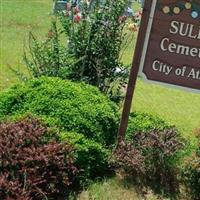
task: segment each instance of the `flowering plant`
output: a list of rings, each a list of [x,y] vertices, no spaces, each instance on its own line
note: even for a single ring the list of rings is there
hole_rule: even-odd
[[[105,94],[113,100],[118,101],[123,97],[122,92],[127,83],[128,71],[129,68],[122,63],[122,58],[126,48],[131,41],[133,41],[134,33],[137,29],[138,25],[134,22],[133,26],[128,24],[129,20],[124,14],[124,9],[126,8],[128,0],[104,0],[104,3],[99,4],[98,1],[92,1],[92,4],[87,1],[81,1],[81,3],[77,5],[70,3],[65,3],[65,10],[62,12],[57,12],[52,21],[52,27],[47,36],[47,40],[41,43],[30,33],[29,48],[31,57],[25,54],[24,59],[29,69],[32,73],[34,77],[39,77],[44,75],[49,76],[55,76],[76,81],[83,81],[89,84],[96,86]],[[67,42],[63,43],[63,38],[65,38]],[[126,31],[129,27],[131,31]]]
[[[112,98],[114,95],[115,100],[120,98],[120,90],[126,84],[127,72],[127,68],[121,63],[122,54],[122,50],[133,37],[133,33],[125,31],[127,27],[127,17],[123,16],[124,10],[127,4],[127,0],[121,0],[117,1],[111,0],[105,0],[103,4],[99,4],[96,0],[92,5],[85,1],[81,3],[81,9],[68,3],[64,13],[61,12],[59,17],[64,31],[67,37],[70,50],[79,62],[71,68],[69,78],[75,80],[82,80],[88,83],[96,86],[103,92]]]

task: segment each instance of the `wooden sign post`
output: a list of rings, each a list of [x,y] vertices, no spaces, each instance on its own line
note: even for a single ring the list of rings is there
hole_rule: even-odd
[[[200,0],[146,0],[144,6],[142,19],[138,37],[130,76],[121,120],[118,135],[118,145],[124,141],[126,131],[128,124],[128,119],[132,103],[138,72],[143,79],[149,82],[157,83],[169,86],[181,88],[196,92],[200,92]]]

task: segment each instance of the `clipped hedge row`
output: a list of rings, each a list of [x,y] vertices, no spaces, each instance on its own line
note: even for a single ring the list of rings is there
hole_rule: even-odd
[[[95,141],[107,145],[114,144],[117,132],[119,115],[117,106],[106,97],[100,93],[100,91],[94,87],[81,83],[77,83],[57,78],[53,78],[41,77],[43,78],[31,80],[23,84],[16,85],[6,91],[0,93],[0,120],[6,119],[18,119],[30,114],[44,121],[49,127],[56,126],[61,130],[78,132]]]

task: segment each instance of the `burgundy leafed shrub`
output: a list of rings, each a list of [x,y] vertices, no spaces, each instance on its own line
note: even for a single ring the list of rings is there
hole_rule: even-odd
[[[44,142],[44,139],[49,133],[48,129],[37,120],[31,118],[25,119],[15,123],[1,123],[0,126],[0,200],[27,200],[31,199],[35,200],[46,199],[55,199],[59,196],[67,195],[69,188],[73,181],[77,173],[77,169],[73,164],[73,151],[72,147],[66,144],[60,144],[55,141]]]
[[[178,192],[179,186],[177,165],[179,160],[179,152],[183,149],[184,143],[178,132],[173,128],[162,131],[155,130],[150,132],[139,133],[133,134],[131,142],[129,141],[116,151],[115,156],[117,161],[128,173],[145,186],[149,186],[156,192],[168,195],[174,195]]]
[[[115,154],[115,158],[117,161],[116,165],[119,167],[123,167],[124,170],[128,173],[140,179],[143,178],[144,174],[145,174],[144,157],[139,150],[134,147],[131,143],[126,143],[128,144],[120,144],[120,145],[116,150],[114,156]]]

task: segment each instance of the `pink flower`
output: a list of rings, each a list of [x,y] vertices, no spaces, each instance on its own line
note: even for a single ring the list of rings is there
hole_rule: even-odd
[[[125,16],[120,16],[118,20],[119,23],[122,23],[126,21],[127,17]]]
[[[69,11],[71,10],[71,3],[67,3],[66,6],[66,10]]]
[[[77,7],[74,7],[73,10],[74,14],[78,14],[80,11],[81,10]]]
[[[74,22],[79,23],[80,22],[82,17],[80,13],[79,13],[75,15],[74,18]]]

